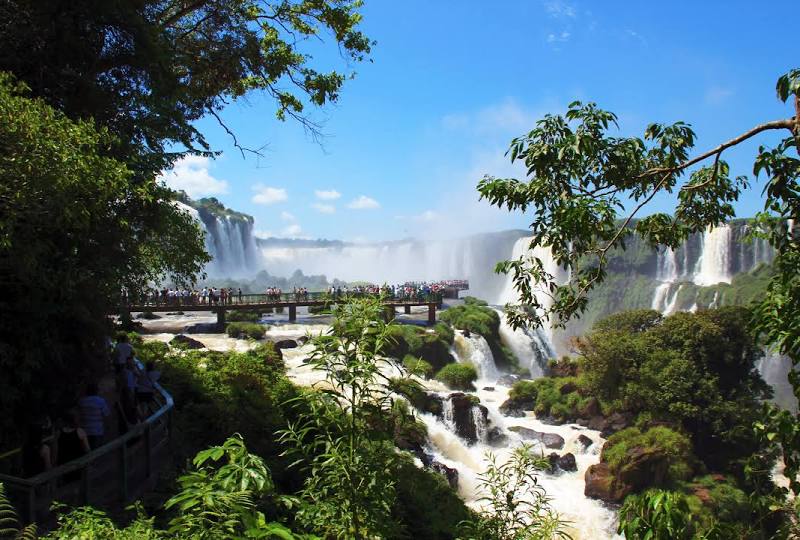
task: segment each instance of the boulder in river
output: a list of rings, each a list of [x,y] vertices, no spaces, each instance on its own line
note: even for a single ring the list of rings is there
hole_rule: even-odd
[[[504,446],[506,443],[508,437],[499,427],[495,426],[488,431],[487,436],[487,442],[492,446]]]
[[[501,386],[512,387],[517,381],[521,380],[521,377],[511,374],[504,374],[496,380],[496,384]]]
[[[437,461],[433,461],[430,465],[431,469],[445,477],[447,481],[451,488],[455,490],[458,488],[459,474],[457,470],[449,467]]]
[[[179,334],[170,339],[170,345],[190,349],[201,349],[205,348],[205,345],[199,341],[189,337],[183,334]]]
[[[535,401],[529,400],[517,400],[509,398],[500,405],[499,410],[503,416],[512,417],[517,417],[517,418],[526,416],[526,411],[533,411],[535,407]]]
[[[557,459],[557,466],[562,470],[568,472],[573,472],[577,471],[577,465],[575,457],[572,453],[567,453]]]
[[[587,436],[583,434],[580,434],[577,439],[578,443],[582,446],[584,450],[586,449],[593,444],[593,443],[592,439]]]
[[[545,447],[553,449],[563,449],[565,442],[564,438],[557,434],[540,432],[521,426],[512,426],[507,429],[520,435],[524,440],[533,440],[541,442]]]
[[[668,460],[666,455],[658,449],[635,447],[628,450],[618,470],[612,471],[606,462],[602,461],[597,464],[590,466],[585,475],[585,496],[613,503],[620,503],[628,494],[638,492],[650,487],[663,485],[668,471]]]
[[[479,420],[484,426],[488,421],[488,409],[484,406],[477,403],[475,397],[459,392],[451,394],[446,398],[451,408],[452,417],[446,420],[452,420],[455,432],[458,436],[472,444],[477,443],[479,438],[478,427]]]
[[[289,349],[298,348],[298,342],[292,339],[285,339],[274,342],[274,346],[276,350]]]
[[[184,332],[188,334],[197,334],[216,333],[220,331],[218,325],[215,323],[196,323],[185,327]]]

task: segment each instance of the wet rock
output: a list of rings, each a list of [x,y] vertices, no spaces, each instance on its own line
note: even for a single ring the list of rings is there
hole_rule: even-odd
[[[297,338],[296,341],[300,346],[304,345],[309,341],[309,337],[307,336],[301,336]]]
[[[476,403],[476,397],[459,392],[448,395],[447,399],[452,407],[452,420],[455,432],[458,436],[472,444],[478,442],[478,423],[479,419],[485,426],[488,418],[488,409],[484,406]],[[479,414],[483,418],[478,418]]]
[[[135,318],[135,319],[152,320],[157,320],[162,318],[162,317],[152,312],[147,311],[137,314]]]
[[[190,349],[201,349],[205,348],[205,345],[199,341],[189,337],[183,334],[178,334],[170,340],[170,345]]]
[[[489,386],[481,388],[484,391],[493,391],[496,389],[493,387]]]
[[[292,339],[285,339],[274,342],[274,346],[276,350],[289,349],[298,348],[298,342]]]
[[[590,446],[594,443],[593,442],[592,439],[587,436],[583,434],[582,434],[578,436],[577,440],[578,442],[583,448],[585,450]]]
[[[513,386],[513,384],[522,379],[519,376],[511,374],[503,374],[496,382],[497,386],[498,385],[509,387]]]
[[[457,470],[449,467],[437,461],[433,461],[430,465],[431,469],[445,477],[448,483],[452,489],[456,490],[458,487],[459,475]]]
[[[568,472],[573,472],[577,471],[577,465],[575,457],[572,453],[567,453],[557,459],[557,466],[562,470]]]
[[[183,333],[192,334],[219,333],[219,328],[216,323],[196,323],[186,327]]]
[[[578,371],[578,365],[577,363],[566,358],[563,358],[556,361],[550,361],[547,366],[549,375],[553,377],[569,377],[576,376]]]
[[[533,440],[541,442],[545,447],[553,449],[563,449],[565,442],[561,435],[541,432],[521,426],[513,426],[508,428],[509,430],[518,433],[524,440]]]
[[[616,503],[620,503],[628,493],[617,489],[616,482],[614,477],[606,463],[602,462],[597,464],[592,465],[588,468],[584,478],[585,482],[584,495],[588,498],[599,499],[607,502]]]
[[[535,402],[531,400],[517,400],[509,398],[500,405],[499,410],[503,416],[514,417],[522,417],[526,416],[525,411],[533,411],[535,407]]]
[[[487,441],[489,445],[496,446],[505,446],[508,438],[501,428],[497,427],[492,427],[488,432],[487,437]]]

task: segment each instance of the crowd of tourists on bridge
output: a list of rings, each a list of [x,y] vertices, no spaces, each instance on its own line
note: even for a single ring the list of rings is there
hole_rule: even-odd
[[[242,303],[243,295],[241,288],[225,287],[204,287],[200,289],[165,288],[159,289],[147,289],[140,295],[130,295],[123,293],[123,302],[129,305],[155,305],[184,306],[207,305],[211,306],[224,305],[230,305],[236,303]]]
[[[77,459],[108,442],[107,435],[111,431],[121,435],[149,416],[151,407],[155,402],[156,384],[160,377],[160,373],[151,361],[142,367],[135,357],[135,352],[126,334],[121,333],[112,349],[109,342],[110,359],[114,375],[113,387],[109,378],[103,388],[94,380],[87,382],[82,396],[55,421],[48,417],[30,423],[21,450],[21,465],[24,476],[29,478],[55,467]],[[63,476],[64,483],[80,480],[81,471],[74,471]],[[116,420],[116,428],[110,429],[112,419]]]
[[[447,282],[408,282],[401,284],[390,284],[377,285],[373,284],[338,287],[331,286],[327,291],[329,295],[336,299],[349,297],[370,296],[382,296],[391,300],[406,301],[440,301],[443,290],[448,287]]]

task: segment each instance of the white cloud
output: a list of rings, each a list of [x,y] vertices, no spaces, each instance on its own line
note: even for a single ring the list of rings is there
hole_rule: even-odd
[[[355,209],[375,209],[380,208],[380,204],[375,200],[371,198],[364,195],[361,195],[352,201],[348,204],[348,208]]]
[[[176,161],[172,169],[161,174],[158,178],[172,189],[185,191],[192,198],[199,198],[211,195],[228,193],[228,183],[224,180],[217,179],[209,173],[210,158],[204,156],[188,155]]]
[[[284,211],[280,213],[280,218],[285,221],[293,221],[296,219],[294,215],[289,212],[285,211]]]
[[[547,43],[563,43],[569,40],[570,36],[571,36],[570,32],[566,31],[562,31],[560,34],[551,33],[547,35]]]
[[[330,204],[317,203],[313,203],[311,206],[319,212],[326,214],[331,214],[335,213],[335,206]]]
[[[318,199],[325,200],[335,200],[341,197],[341,193],[335,190],[331,189],[332,190],[316,190],[315,195]]]
[[[274,237],[274,235],[271,231],[267,230],[263,230],[259,229],[260,230],[255,230],[253,234],[254,234],[255,237],[265,239],[269,238]]]
[[[287,200],[288,196],[286,190],[283,188],[278,188],[264,185],[259,183],[253,186],[253,190],[256,192],[251,201],[257,204],[269,205]]]
[[[545,11],[553,18],[576,18],[577,12],[574,6],[569,3],[562,0],[549,0],[544,2]]]
[[[301,225],[297,224],[293,224],[286,227],[282,232],[283,236],[291,237],[295,237],[299,236],[302,231]]]

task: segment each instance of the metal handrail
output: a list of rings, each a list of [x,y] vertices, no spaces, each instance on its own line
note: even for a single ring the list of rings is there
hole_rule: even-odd
[[[0,482],[4,483],[9,492],[16,491],[25,492],[28,506],[27,518],[30,523],[36,521],[36,499],[35,494],[37,489],[55,482],[71,472],[84,471],[83,489],[89,489],[86,485],[86,470],[93,464],[117,450],[121,450],[123,455],[123,473],[124,477],[122,498],[126,499],[128,495],[126,451],[128,443],[137,438],[144,437],[146,445],[146,474],[145,481],[152,477],[151,462],[154,445],[150,436],[151,428],[164,418],[168,424],[165,430],[167,440],[171,439],[171,412],[175,405],[172,397],[159,383],[154,383],[154,387],[162,397],[164,402],[156,411],[143,421],[130,428],[126,433],[76,459],[29,478],[24,478],[6,474],[0,474]],[[84,499],[88,497],[88,493],[83,493]]]

